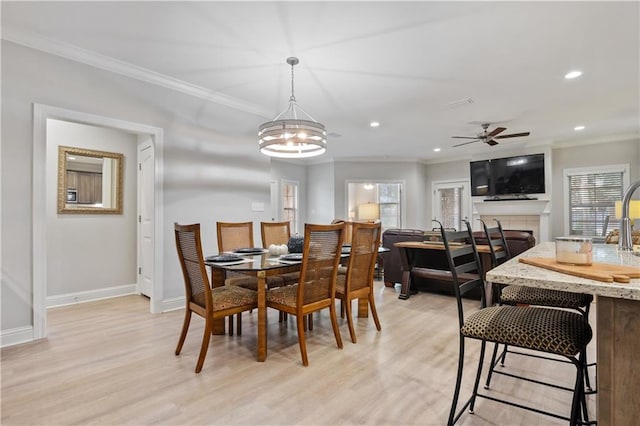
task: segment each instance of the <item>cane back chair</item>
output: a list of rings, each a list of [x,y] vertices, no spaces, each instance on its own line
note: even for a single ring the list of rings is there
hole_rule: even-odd
[[[177,250],[184,278],[186,297],[185,317],[180,337],[175,352],[176,356],[180,354],[189,328],[192,312],[206,319],[199,357],[194,372],[199,373],[202,368],[213,329],[213,323],[215,319],[224,318],[257,307],[257,293],[251,290],[235,286],[223,286],[212,289],[207,274],[202,252],[200,232],[200,224],[180,225],[176,223],[174,228]]]
[[[291,236],[290,225],[290,221],[284,221],[280,222],[260,222],[261,228],[262,247],[267,248],[272,244],[279,245],[287,245],[288,242]],[[273,276],[267,277],[267,283],[269,288],[285,285],[291,285],[297,283],[299,279],[299,272],[291,272]],[[286,313],[280,311],[279,316],[280,322],[287,319]],[[308,319],[312,319],[310,315]]]
[[[268,248],[272,244],[280,245],[287,244],[291,236],[290,225],[290,221],[285,221],[281,222],[261,222],[261,234],[262,244],[264,248]]]
[[[335,301],[336,275],[341,256],[341,248],[344,236],[344,224],[323,225],[305,224],[304,245],[299,283],[292,285],[269,289],[266,295],[267,306],[292,315],[296,316],[298,336],[303,365],[308,367],[308,361],[305,336],[305,316],[314,312],[329,308],[334,335],[339,348],[343,347],[337,320]]]
[[[377,259],[381,233],[381,223],[359,223],[355,222],[352,227],[351,247],[349,261],[347,267],[346,275],[338,275],[336,291],[336,298],[340,299],[346,309],[347,321],[351,339],[353,343],[357,342],[353,321],[351,305],[354,299],[367,298],[377,330],[381,330],[380,324],[374,300],[374,272]]]
[[[254,247],[253,231],[253,222],[225,222],[217,221],[216,225],[218,249],[220,253],[229,252],[241,248],[250,248]],[[256,291],[257,289],[257,277],[235,272],[228,272],[225,284],[243,287]],[[241,335],[242,325],[242,317],[240,313],[236,316],[237,328],[237,333]],[[234,330],[232,318],[229,318],[229,334],[233,336]]]
[[[261,222],[261,234],[263,247],[268,248],[271,244],[282,245],[286,245],[291,237],[290,226],[290,222],[286,221],[281,222]],[[272,277],[268,277],[267,283],[269,288],[285,285],[290,285],[298,282],[299,276],[299,272],[291,272]]]

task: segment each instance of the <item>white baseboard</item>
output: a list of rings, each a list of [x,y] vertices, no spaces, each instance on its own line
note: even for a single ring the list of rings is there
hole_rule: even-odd
[[[185,307],[185,298],[186,297],[182,296],[181,297],[177,297],[163,300],[162,305],[162,312],[166,312],[175,310],[182,309]]]
[[[47,297],[47,308],[56,307],[117,297],[134,294],[137,294],[135,284],[132,284],[89,291],[79,292]],[[32,341],[34,340],[33,331],[33,327],[30,325],[7,330],[3,330],[0,334],[0,347],[6,347]],[[162,312],[166,312],[185,308],[185,298],[182,296],[163,300],[162,305]]]
[[[131,284],[129,285],[125,285],[105,288],[94,290],[84,291],[47,297],[47,308],[57,307],[111,298],[134,294],[137,294],[137,284]]]
[[[28,342],[33,340],[33,328],[30,324],[29,326],[24,326],[2,331],[0,334],[0,347],[5,347],[15,345],[22,343]]]

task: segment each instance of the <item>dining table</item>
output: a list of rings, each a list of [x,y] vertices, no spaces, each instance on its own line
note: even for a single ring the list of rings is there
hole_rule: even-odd
[[[516,285],[590,294],[595,296],[595,327],[597,368],[596,418],[599,426],[626,425],[638,424],[640,417],[640,325],[640,278],[630,278],[629,282],[607,282],[568,274],[521,262],[520,258],[542,258],[555,259],[555,242],[545,242],[530,249],[487,272],[486,279],[489,283],[504,285]],[[633,271],[640,272],[640,257],[630,251],[619,251],[616,245],[608,244],[594,244],[592,254],[594,267],[605,268],[609,265],[620,265],[628,267]],[[584,266],[586,272],[590,267]]]
[[[263,363],[267,357],[267,309],[266,305],[267,277],[300,271],[302,260],[286,260],[279,256],[272,256],[267,249],[251,253],[243,253],[238,256],[239,260],[227,262],[218,262],[208,261],[205,257],[205,264],[210,267],[212,276],[211,283],[212,287],[223,286],[229,272],[240,273],[256,277],[258,281],[257,286],[257,310],[258,320],[257,324],[258,336],[257,360]],[[368,302],[366,298],[358,299],[358,317],[368,317]],[[213,334],[225,334],[225,319],[214,320],[213,329]],[[343,248],[341,264],[348,260],[350,250]],[[379,246],[378,252],[382,253],[390,250]]]

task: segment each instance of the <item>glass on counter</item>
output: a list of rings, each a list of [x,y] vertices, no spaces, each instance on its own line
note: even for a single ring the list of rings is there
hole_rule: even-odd
[[[556,260],[558,263],[575,265],[591,265],[593,262],[593,244],[591,238],[577,237],[558,237],[556,240]]]

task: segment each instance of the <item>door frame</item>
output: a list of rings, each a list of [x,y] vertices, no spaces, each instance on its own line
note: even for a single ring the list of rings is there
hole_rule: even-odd
[[[437,213],[440,203],[437,197],[437,190],[441,188],[453,188],[462,187],[463,190],[462,205],[463,216],[473,225],[472,220],[473,215],[472,206],[472,200],[470,190],[470,179],[452,179],[446,180],[432,181],[432,219],[438,219]]]
[[[298,229],[291,229],[291,234],[296,235],[301,233],[304,234],[304,229],[299,229],[301,228],[300,219],[300,182],[296,180],[286,179],[280,179],[279,183],[278,202],[278,221],[284,221],[284,202],[283,198],[284,190],[283,192],[284,185],[295,185],[296,189],[296,206],[295,219],[296,225]]]
[[[150,313],[162,313],[163,299],[162,252],[163,196],[163,129],[143,124],[41,104],[33,103],[33,142],[32,185],[33,190],[32,207],[32,284],[33,340],[43,338],[47,336],[47,317],[46,306],[47,284],[47,261],[46,194],[46,136],[47,118],[55,119],[77,123],[111,128],[137,134],[151,135],[155,153],[154,170],[154,263],[152,295],[150,305]]]
[[[142,216],[141,212],[142,208],[142,199],[145,192],[145,188],[141,179],[142,175],[142,162],[143,152],[150,148],[155,162],[155,156],[153,140],[151,136],[144,134],[138,134],[136,151],[137,155],[136,160],[137,165],[136,170],[137,181],[136,196],[137,201],[136,222],[136,233],[137,237],[136,250],[137,255],[136,270],[136,291],[141,294],[151,297],[150,295],[153,294],[153,289],[150,289],[148,294],[142,291],[143,273],[142,269],[143,249],[144,245],[143,242],[144,234],[143,236]],[[152,269],[151,274],[151,282],[154,283],[153,278],[154,272]]]

